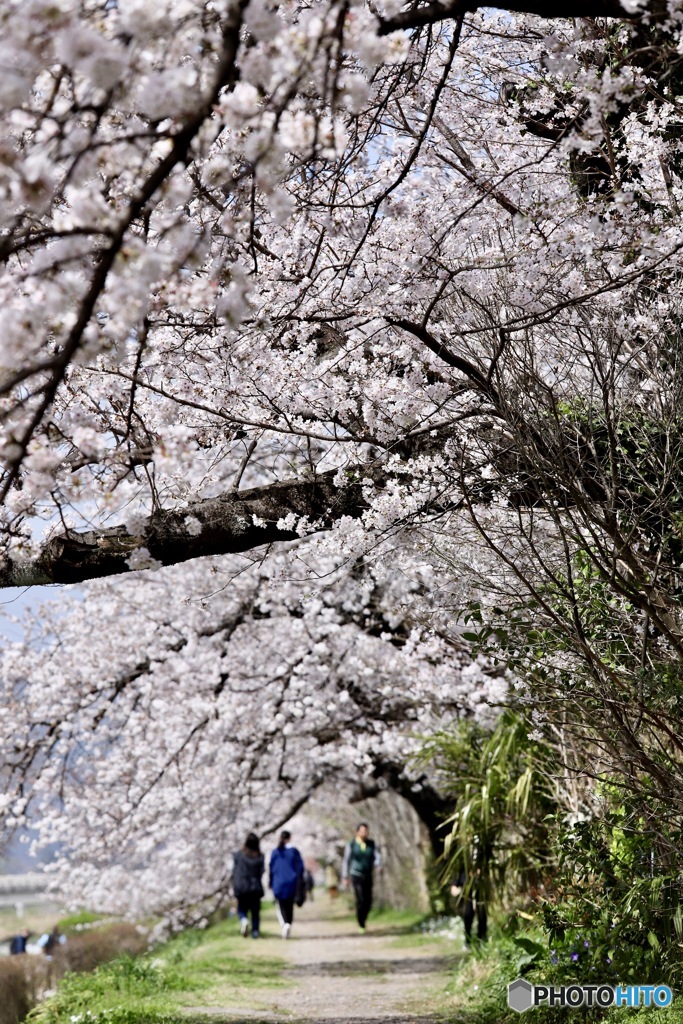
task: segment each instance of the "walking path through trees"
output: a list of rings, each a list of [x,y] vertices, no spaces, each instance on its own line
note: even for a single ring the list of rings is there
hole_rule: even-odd
[[[438,936],[423,936],[399,926],[371,920],[366,935],[359,935],[343,901],[333,907],[321,899],[298,910],[293,938],[285,943],[279,936],[276,923],[266,920],[265,937],[257,942],[244,941],[244,955],[256,958],[281,957],[287,964],[282,976],[283,986],[244,989],[234,1005],[217,1004],[188,1007],[186,1012],[263,1020],[295,1019],[299,1021],[351,1022],[355,1020],[409,1022],[433,1020],[445,1009],[445,990],[460,952],[460,944]]]

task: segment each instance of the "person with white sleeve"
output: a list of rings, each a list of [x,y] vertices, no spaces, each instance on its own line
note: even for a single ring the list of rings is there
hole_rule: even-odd
[[[369,838],[369,826],[363,822],[358,825],[355,836],[346,846],[342,866],[342,878],[345,889],[352,885],[355,897],[358,926],[361,933],[365,932],[367,918],[372,907],[373,889],[373,875],[375,868],[382,870],[382,860],[380,852],[374,841]]]

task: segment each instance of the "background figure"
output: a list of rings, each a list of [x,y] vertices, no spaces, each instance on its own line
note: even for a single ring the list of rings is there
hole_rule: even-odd
[[[234,857],[232,881],[233,890],[237,900],[237,910],[240,921],[241,934],[246,937],[249,930],[249,913],[251,917],[252,938],[259,938],[260,916],[260,902],[264,894],[262,879],[265,868],[265,859],[261,852],[258,837],[250,831],[241,850],[235,852]]]
[[[64,945],[67,940],[65,935],[61,933],[59,928],[56,924],[51,931],[42,935],[38,940],[37,944],[43,951],[46,960],[49,964],[47,975],[47,986],[51,988],[55,980],[53,960],[60,947]]]
[[[272,851],[269,865],[270,885],[278,905],[278,915],[282,929],[282,938],[287,939],[290,934],[293,921],[294,905],[297,889],[303,880],[304,868],[303,860],[298,849],[290,845],[291,835],[288,831],[283,831],[280,836],[278,846]]]
[[[366,921],[372,905],[373,873],[375,867],[381,869],[381,855],[373,840],[369,838],[369,829],[367,823],[360,823],[357,828],[355,837],[345,847],[342,869],[342,878],[346,888],[350,881],[353,886],[355,898],[358,925],[361,932],[365,931]]]
[[[25,929],[10,939],[9,950],[10,955],[18,955],[26,952],[27,943],[31,933]]]
[[[305,868],[304,875],[304,885],[307,897],[312,901],[314,900],[314,888],[315,882],[313,874],[309,868]]]
[[[60,932],[59,928],[56,924],[49,933],[44,933],[39,939],[37,944],[42,950],[48,960],[52,960],[53,956],[57,951],[58,947],[66,943],[66,936]]]
[[[462,911],[467,945],[471,944],[472,930],[476,907],[477,925],[477,939],[483,942],[487,940],[487,912],[480,872],[478,870],[469,885],[466,874],[463,870],[451,886],[451,895],[462,898]]]
[[[339,889],[339,874],[334,864],[330,863],[325,868],[325,884],[330,900],[334,900],[338,897]]]

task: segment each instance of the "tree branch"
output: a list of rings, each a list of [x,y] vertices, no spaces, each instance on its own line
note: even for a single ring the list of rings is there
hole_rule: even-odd
[[[439,358],[448,365],[464,374],[480,390],[489,396],[495,396],[495,392],[486,376],[470,361],[452,352],[443,343],[438,341],[422,324],[418,324],[405,318],[395,318],[385,317],[386,322],[391,325],[407,331],[417,338]]]
[[[451,0],[445,3],[433,2],[421,5],[417,4],[391,18],[380,18],[379,34],[384,35],[403,29],[417,28],[437,23],[444,20],[460,18],[483,7],[505,10],[514,13],[531,14],[550,19],[567,18],[613,18],[623,20],[640,20],[646,13],[655,18],[666,10],[666,5],[654,0],[645,4],[636,12],[629,12],[616,0],[561,0],[552,4],[546,0],[497,0],[482,2],[475,0]]]
[[[294,530],[281,528],[277,523],[291,513],[318,523],[318,529],[326,529],[343,516],[359,517],[366,508],[361,479],[370,477],[377,485],[384,481],[384,470],[363,465],[350,467],[346,472],[348,482],[338,487],[333,483],[338,471],[332,470],[310,479],[290,480],[236,492],[229,491],[215,498],[201,500],[180,509],[155,511],[139,536],[132,536],[125,526],[61,534],[46,541],[37,558],[32,560],[7,560],[0,568],[0,588],[52,584],[70,584],[132,571],[128,561],[135,550],[144,547],[160,564],[169,565],[208,555],[237,553],[270,543],[295,540],[299,535]],[[199,532],[188,529],[188,517],[195,519],[202,525]],[[255,526],[254,517],[265,524]]]

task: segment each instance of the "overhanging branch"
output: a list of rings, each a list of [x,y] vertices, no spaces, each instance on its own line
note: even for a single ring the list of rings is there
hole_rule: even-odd
[[[0,568],[0,587],[25,586],[48,584],[70,584],[132,571],[128,561],[136,549],[146,548],[154,559],[163,565],[169,565],[208,555],[237,553],[275,542],[292,541],[300,535],[277,524],[290,514],[317,522],[319,529],[326,529],[343,516],[358,518],[367,507],[363,494],[362,478],[371,478],[377,484],[383,483],[384,471],[367,466],[354,466],[345,471],[347,481],[339,487],[333,482],[339,471],[333,470],[309,479],[290,480],[236,492],[227,492],[215,498],[201,500],[180,509],[157,511],[150,516],[143,531],[133,537],[124,526],[81,532],[69,532],[50,538],[34,560],[7,560]]]
[[[488,0],[480,3],[476,0],[452,0],[444,3],[435,2],[414,5],[391,18],[380,18],[380,35],[403,29],[418,28],[445,20],[458,18],[484,7],[505,10],[513,13],[530,14],[549,19],[568,18],[613,18],[623,20],[640,20],[646,13],[652,18],[666,13],[666,5],[657,1],[642,4],[639,10],[629,12],[616,0],[561,0],[555,3],[544,0]]]

